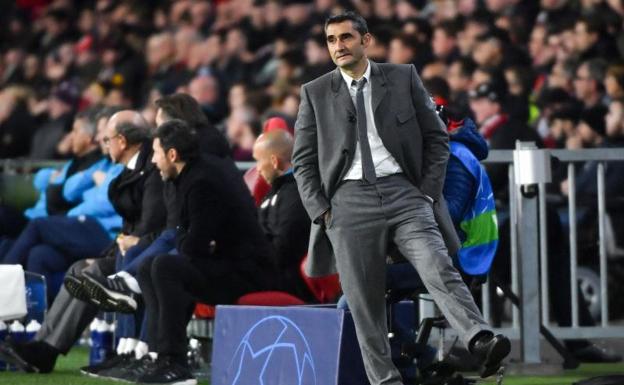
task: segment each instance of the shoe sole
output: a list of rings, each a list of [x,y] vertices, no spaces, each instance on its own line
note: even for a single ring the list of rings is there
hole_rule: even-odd
[[[135,313],[137,308],[137,302],[129,296],[112,291],[105,287],[100,283],[88,275],[85,275],[85,283],[86,289],[90,297],[98,301],[102,309],[108,311],[114,311],[124,313]]]
[[[66,276],[63,281],[65,289],[75,298],[84,302],[90,302],[90,298],[83,284],[83,280],[72,276]]]
[[[163,385],[197,385],[197,380],[195,379],[186,379],[188,380],[184,380],[176,382],[160,383]],[[152,384],[155,385],[159,385],[157,384]]]
[[[80,373],[85,376],[87,376],[93,378],[101,378],[99,377],[101,376],[96,373],[89,372],[84,370],[80,370]]]
[[[1,360],[9,364],[13,364],[21,371],[29,373],[39,373],[39,369],[32,365],[27,362],[15,352],[13,348],[5,345],[0,345],[0,360]]]
[[[495,374],[499,369],[501,365],[502,360],[510,353],[511,349],[511,345],[509,340],[505,338],[499,341],[488,354],[481,370],[480,373],[481,378],[486,378],[490,376]]]
[[[197,385],[198,381],[194,378],[189,378],[191,379],[180,380],[180,381],[167,382],[149,383],[152,385]],[[138,379],[135,383],[142,384],[141,379]]]

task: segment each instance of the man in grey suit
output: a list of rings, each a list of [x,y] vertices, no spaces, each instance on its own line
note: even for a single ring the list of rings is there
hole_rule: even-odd
[[[410,65],[377,64],[367,59],[365,51],[371,40],[365,20],[355,13],[348,12],[328,19],[325,25],[327,45],[337,69],[303,86],[297,122],[293,157],[294,171],[304,206],[313,221],[307,271],[312,276],[323,276],[338,271],[343,289],[353,316],[366,371],[371,384],[402,384],[400,374],[391,361],[385,313],[385,259],[389,242],[393,242],[419,273],[426,287],[453,328],[458,331],[469,350],[482,361],[481,377],[494,374],[510,350],[510,341],[502,335],[494,336],[481,315],[459,274],[453,266],[449,254],[457,251],[459,243],[442,196],[442,190],[449,151],[447,133],[414,67]]]

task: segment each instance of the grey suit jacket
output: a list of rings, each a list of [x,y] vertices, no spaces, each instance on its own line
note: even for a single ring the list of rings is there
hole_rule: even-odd
[[[317,219],[331,206],[330,200],[352,163],[357,141],[355,108],[346,85],[337,67],[335,70],[304,85],[301,91],[301,102],[295,127],[295,141],[293,155],[294,172],[303,204],[313,222],[311,230],[306,272],[311,276],[323,276],[336,272],[334,254],[324,229]],[[459,249],[460,244],[442,195],[447,160],[449,155],[448,136],[444,125],[435,111],[435,106],[412,65],[377,64],[371,61],[372,104],[377,130],[385,147],[400,165],[406,177],[422,192],[435,200],[434,210],[440,229],[450,253],[454,254]]]

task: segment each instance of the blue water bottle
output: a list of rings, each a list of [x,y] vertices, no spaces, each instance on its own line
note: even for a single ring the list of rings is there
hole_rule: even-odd
[[[26,342],[26,334],[24,325],[18,321],[13,321],[9,326],[8,332],[10,340],[14,342],[19,343]],[[18,370],[14,365],[7,365],[7,370],[14,371]]]
[[[105,320],[95,319],[90,326],[91,336],[91,342],[90,357],[89,361],[90,365],[96,365],[106,360],[112,353],[112,345],[113,335],[110,325]]]
[[[15,321],[10,324],[9,329],[9,333],[10,339],[14,342],[19,343],[26,342],[26,334],[24,325],[20,322],[19,321]]]
[[[0,342],[4,341],[6,338],[8,333],[7,329],[7,325],[2,321],[0,321]],[[5,371],[6,369],[6,364],[4,361],[0,360],[0,371]]]
[[[39,330],[41,328],[41,324],[36,320],[32,319],[27,325],[25,329],[25,340],[27,341],[31,341],[35,338],[36,334]]]

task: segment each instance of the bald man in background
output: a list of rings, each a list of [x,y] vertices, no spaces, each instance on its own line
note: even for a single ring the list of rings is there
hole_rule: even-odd
[[[151,162],[152,152],[149,126],[139,112],[124,110],[113,115],[108,121],[101,139],[107,148],[112,161],[125,166],[121,174],[111,181],[108,192],[108,196],[112,205],[122,218],[122,228],[116,240],[100,258],[80,260],[72,265],[66,274],[64,286],[55,299],[34,341],[26,343],[0,343],[0,359],[13,364],[19,369],[28,372],[47,373],[53,371],[58,354],[67,354],[85,329],[98,312],[98,307],[87,301],[88,297],[85,292],[83,272],[88,272],[94,275],[107,276],[115,272],[115,261],[118,256],[134,245],[145,242],[151,243],[165,226],[165,209],[163,199],[163,184],[158,170]]]
[[[261,228],[272,246],[273,255],[278,266],[279,275],[282,279],[281,285],[284,290],[306,301],[314,301],[313,297],[302,278],[300,271],[300,263],[307,252],[310,228],[310,222],[301,201],[293,173],[291,160],[293,147],[293,136],[285,130],[275,130],[263,134],[256,140],[253,150],[253,155],[257,162],[256,167],[260,176],[272,187],[259,206],[258,211]]]

